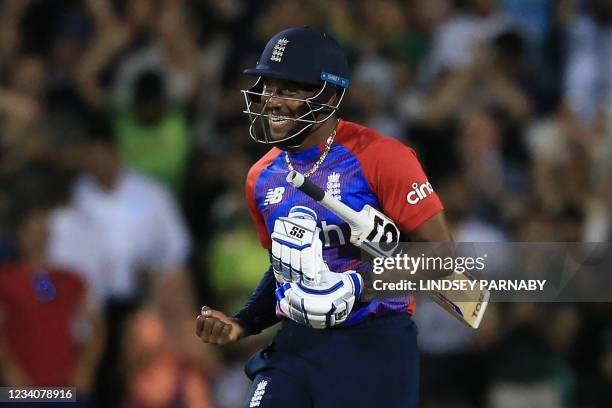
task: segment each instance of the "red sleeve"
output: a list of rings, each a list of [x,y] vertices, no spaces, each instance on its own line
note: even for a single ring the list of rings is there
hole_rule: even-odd
[[[383,213],[395,221],[401,231],[408,232],[414,230],[430,218],[443,210],[442,203],[429,182],[417,158],[415,151],[396,140],[385,137],[379,137],[359,154],[359,158],[362,168],[370,186],[377,197]]]
[[[273,148],[257,162],[252,166],[248,173],[245,188],[245,193],[250,215],[255,226],[262,248],[271,249],[271,242],[270,235],[266,227],[264,219],[257,206],[257,200],[255,196],[256,192],[256,184],[262,171],[282,152],[278,148]]]

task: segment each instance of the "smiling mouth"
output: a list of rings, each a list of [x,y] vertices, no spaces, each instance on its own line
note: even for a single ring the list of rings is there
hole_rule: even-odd
[[[272,128],[275,129],[279,129],[290,123],[292,121],[291,118],[284,116],[270,115],[269,119],[269,123]]]

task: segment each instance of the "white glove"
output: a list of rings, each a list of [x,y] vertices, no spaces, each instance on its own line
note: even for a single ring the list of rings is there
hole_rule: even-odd
[[[323,275],[322,282],[314,288],[299,283],[291,282],[284,283],[277,288],[276,295],[280,309],[286,316],[299,323],[318,329],[328,328],[342,323],[346,320],[361,292],[363,281],[360,275],[353,270],[341,273],[328,272]]]
[[[282,284],[288,282],[302,282],[309,286],[315,286],[320,282],[321,272],[329,270],[322,257],[322,243],[319,237],[320,230],[316,225],[316,213],[308,207],[296,206],[290,210],[288,217],[279,217],[274,223],[274,231],[271,235],[272,243],[272,266],[277,281]]]
[[[276,279],[279,284],[276,295],[280,308],[286,316],[299,323],[322,329],[343,323],[352,309],[356,299],[360,296],[363,283],[361,276],[353,271],[341,273],[331,272],[322,257],[322,243],[319,237],[320,230],[316,225],[316,213],[308,207],[296,206],[290,210],[288,217],[280,217],[275,222],[272,238],[272,264]]]

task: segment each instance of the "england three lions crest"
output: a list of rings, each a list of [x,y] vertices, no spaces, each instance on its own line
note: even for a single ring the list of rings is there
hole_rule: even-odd
[[[337,172],[332,172],[328,177],[326,188],[326,194],[330,195],[330,196],[340,200],[342,199],[341,193],[341,189],[340,178],[341,174]]]
[[[282,38],[278,40],[273,49],[272,56],[271,54],[270,60],[273,61],[277,62],[281,62],[285,48],[289,42],[286,38]]]

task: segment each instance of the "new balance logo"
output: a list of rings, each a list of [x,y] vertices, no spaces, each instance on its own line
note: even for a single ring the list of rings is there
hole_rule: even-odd
[[[250,403],[249,407],[251,408],[260,406],[261,402],[261,400],[265,392],[265,389],[269,381],[265,380],[261,380],[257,385],[252,397]]]
[[[273,61],[277,62],[281,62],[282,58],[285,48],[289,41],[285,38],[280,38],[277,42],[273,49],[272,56],[271,54],[270,60]]]
[[[263,205],[266,206],[270,204],[276,204],[282,201],[283,196],[285,189],[284,187],[278,187],[274,188],[270,188],[267,192],[264,201]]]

